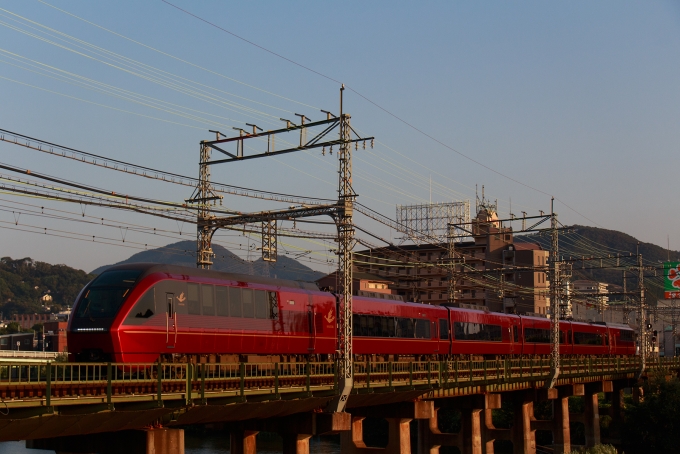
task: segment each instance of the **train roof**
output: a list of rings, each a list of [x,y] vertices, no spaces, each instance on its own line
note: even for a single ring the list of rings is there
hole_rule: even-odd
[[[309,282],[280,279],[226,272],[187,267],[182,266],[153,263],[130,263],[111,266],[103,271],[127,269],[142,270],[142,277],[158,272],[191,276],[249,282],[253,283],[303,289],[311,291],[319,291],[318,286],[314,283]]]

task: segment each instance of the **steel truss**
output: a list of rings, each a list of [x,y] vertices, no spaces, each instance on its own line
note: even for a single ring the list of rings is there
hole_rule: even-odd
[[[350,125],[350,115],[343,112],[344,84],[340,91],[340,113],[337,117],[327,111],[327,120],[305,123],[307,116],[299,115],[301,121],[298,126],[285,118],[286,128],[264,132],[256,125],[249,124],[252,128],[252,134],[239,128],[239,137],[221,138],[222,133],[214,131],[217,135],[216,141],[201,141],[200,181],[193,195],[187,202],[198,204],[197,229],[197,267],[208,268],[212,265],[213,252],[211,246],[212,237],[218,229],[261,222],[263,259],[270,262],[277,261],[277,221],[324,215],[332,216],[337,228],[339,289],[338,294],[338,364],[339,393],[329,405],[326,411],[339,412],[344,410],[353,385],[352,316],[352,281],[353,259],[352,252],[355,242],[355,230],[353,222],[353,213],[356,196],[352,186],[352,144],[357,148],[360,141],[365,149],[367,140],[373,147],[373,137],[361,138]],[[304,206],[290,209],[258,212],[232,216],[218,217],[211,212],[210,205],[221,199],[212,189],[209,169],[211,165],[240,161],[323,147],[328,147],[332,153],[332,146],[338,146],[339,175],[338,202],[331,204]],[[277,134],[289,133],[299,131],[299,147],[275,150],[275,138]],[[266,139],[266,148],[264,152],[246,156],[244,142],[251,139]],[[307,129],[318,126],[324,126],[323,130],[307,141]],[[210,150],[215,150],[229,157],[210,161]],[[328,135],[337,128],[339,134],[338,139],[327,139]],[[228,144],[235,144],[235,151],[225,149]]]

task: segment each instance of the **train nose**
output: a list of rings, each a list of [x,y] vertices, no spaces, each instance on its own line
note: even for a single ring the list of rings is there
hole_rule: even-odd
[[[76,355],[78,362],[106,362],[110,361],[110,355],[105,353],[104,353],[102,349],[85,349]]]

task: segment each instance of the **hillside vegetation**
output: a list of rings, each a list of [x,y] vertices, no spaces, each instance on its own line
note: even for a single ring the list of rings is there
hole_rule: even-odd
[[[574,225],[570,227],[574,232],[560,233],[559,238],[559,245],[560,255],[565,256],[582,257],[615,255],[618,253],[622,256],[635,253],[638,246],[638,240],[632,236],[618,231],[586,226]],[[588,279],[623,286],[623,270],[599,269],[585,270],[576,265],[573,269],[573,280],[580,279]],[[651,243],[640,242],[639,250],[643,257],[645,266],[659,266],[670,257],[671,261],[680,260],[680,251],[668,251],[664,248]],[[646,281],[649,297],[656,299],[663,298],[661,271],[657,270],[657,278],[652,277],[655,271],[647,271],[644,276],[649,276]],[[528,235],[516,236],[517,241],[530,241],[538,243],[545,249],[550,249],[550,235],[532,234]],[[627,289],[636,289],[638,284],[636,271],[627,271]],[[599,266],[599,262],[590,262],[585,266]]]
[[[54,299],[49,304],[51,313],[66,309],[68,305],[72,305],[78,293],[94,276],[83,271],[75,269],[65,265],[54,265],[25,258],[15,260],[9,257],[2,257],[0,261],[0,310],[6,320],[13,314],[32,313],[39,313],[44,312],[40,302],[42,296],[48,293]]]

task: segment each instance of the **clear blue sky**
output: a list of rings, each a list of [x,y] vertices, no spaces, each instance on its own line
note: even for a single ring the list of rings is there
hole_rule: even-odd
[[[431,176],[434,202],[475,198],[475,184],[485,185],[487,197],[498,200],[501,217],[512,212],[550,210],[550,193],[559,199],[555,207],[562,223],[593,225],[622,231],[665,247],[668,234],[672,249],[680,249],[680,210],[677,203],[676,173],[680,163],[680,3],[675,1],[471,2],[241,2],[173,0],[175,4],[271,50],[342,82],[454,149],[532,188],[507,179],[430,140],[349,91],[344,102],[355,127],[379,141],[375,150],[355,152],[355,184],[360,201],[393,218],[395,205],[428,201]],[[297,112],[321,120],[320,109],[337,111],[338,84],[280,59],[174,9],[160,0],[134,1],[48,0],[52,5],[132,39],[212,71],[201,70],[104,31],[35,0],[1,0],[0,10],[0,128],[85,150],[175,172],[197,176],[198,142],[211,137],[206,129],[229,130],[253,121],[270,130]],[[335,158],[314,153],[213,168],[215,181],[306,195],[334,197],[336,188]],[[15,146],[0,144],[0,162],[116,190],[179,202],[191,194],[186,188],[172,187],[38,154]],[[128,257],[132,249],[3,230],[0,256],[23,256],[90,269]],[[169,103],[206,120],[188,118],[120,99],[10,65],[42,64]],[[194,97],[117,68],[103,55],[108,50],[191,82]],[[177,223],[88,208],[86,214],[177,231],[190,240],[194,229]],[[122,238],[121,230],[69,223],[59,224],[65,231]],[[46,31],[40,24],[83,41],[59,41],[59,47],[11,28],[37,34]],[[272,206],[234,197],[224,201],[228,207],[245,211]],[[1,202],[0,221],[16,222],[10,202]],[[19,220],[35,226],[54,226],[58,222],[24,215]],[[39,205],[43,202],[0,194],[0,199]],[[212,102],[195,98],[199,88],[216,96]],[[81,213],[79,205],[51,204],[54,208]],[[226,102],[240,102],[258,111],[249,113]],[[85,42],[99,47],[99,57],[81,47]],[[176,240],[158,237],[147,241],[157,246]],[[229,247],[249,244],[246,239],[231,238]],[[126,238],[145,243],[144,236],[131,231]],[[392,233],[372,226],[385,237]],[[63,47],[91,55],[86,58]],[[299,246],[321,251],[323,246]]]

